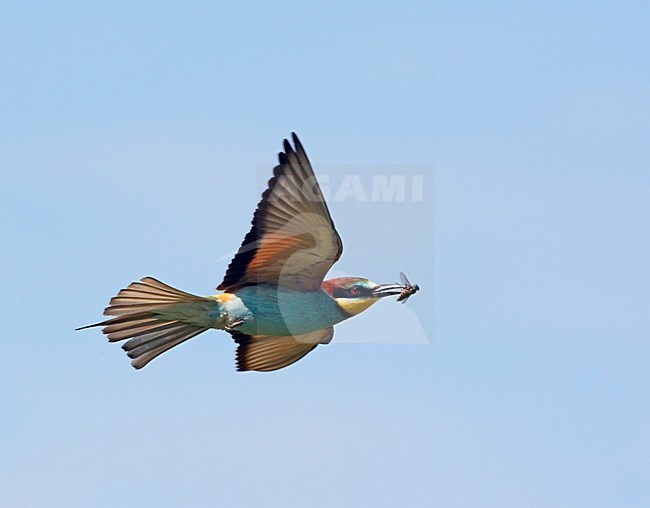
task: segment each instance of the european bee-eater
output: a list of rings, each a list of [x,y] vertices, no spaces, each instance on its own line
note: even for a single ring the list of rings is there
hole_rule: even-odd
[[[342,253],[343,246],[308,158],[297,136],[292,134],[295,149],[286,139],[277,166],[254,216],[251,229],[229,267],[217,295],[202,297],[181,291],[150,277],[146,277],[122,290],[112,299],[103,314],[112,318],[80,329],[101,326],[111,343],[127,340],[122,347],[131,359],[133,367],[140,369],[163,353],[211,328],[228,331],[237,344],[237,367],[239,371],[275,371],[295,363],[321,344],[330,344],[334,333],[333,326],[366,310],[382,298],[414,290],[415,286],[392,284],[379,285],[364,278],[348,277],[323,280]]]

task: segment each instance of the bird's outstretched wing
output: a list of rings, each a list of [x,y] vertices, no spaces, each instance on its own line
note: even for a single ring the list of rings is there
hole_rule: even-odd
[[[283,152],[279,153],[279,163],[256,211],[252,223],[252,228],[245,238],[237,254],[231,263],[223,281],[217,289],[230,292],[245,286],[260,284],[272,284],[291,289],[306,291],[318,291],[326,274],[342,254],[342,242],[336,230],[321,190],[305,152],[295,132],[292,136],[295,148],[285,139]]]
[[[233,338],[238,345],[236,361],[238,372],[247,371],[270,372],[284,368],[300,360],[320,344],[329,344],[333,338],[334,332],[333,326],[325,329],[298,336],[275,336],[261,335],[251,336],[235,331],[230,332]]]

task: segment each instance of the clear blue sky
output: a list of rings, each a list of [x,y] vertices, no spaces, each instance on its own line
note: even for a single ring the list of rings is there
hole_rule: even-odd
[[[74,2],[9,2],[0,18],[1,307],[4,324],[0,360],[0,505],[16,507],[158,506],[381,507],[646,507],[650,505],[650,125],[650,8],[641,2],[491,2],[489,6],[462,2],[256,3],[178,2]],[[110,296],[131,281],[149,274],[194,293],[209,294],[220,281],[232,252],[241,242],[281,142],[293,129],[299,133],[317,170],[336,178],[396,171],[427,173],[423,203],[332,202],[331,208],[347,249],[336,270],[391,283],[402,269],[424,288],[406,307],[387,301],[337,330],[335,344],[272,376],[234,373],[234,346],[226,333],[209,332],[135,373],[123,352],[97,331],[73,332],[73,328],[98,320]],[[417,328],[427,344],[404,344]]]

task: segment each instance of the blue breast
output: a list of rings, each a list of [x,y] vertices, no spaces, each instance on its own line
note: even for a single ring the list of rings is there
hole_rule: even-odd
[[[268,285],[244,287],[236,292],[237,297],[226,303],[226,310],[232,318],[240,318],[246,322],[236,328],[243,333],[257,335],[299,335],[326,328],[338,323],[350,317],[338,305],[331,297],[322,291],[310,292],[289,291]]]

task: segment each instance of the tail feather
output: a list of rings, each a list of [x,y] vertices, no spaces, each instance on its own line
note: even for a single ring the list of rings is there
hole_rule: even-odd
[[[123,340],[141,336],[141,335],[163,331],[176,327],[180,324],[176,321],[172,321],[168,322],[154,319],[149,325],[134,325],[129,328],[114,331],[110,325],[104,328],[103,333],[107,335],[109,342],[119,342]]]
[[[132,360],[132,366],[139,370],[159,355],[207,330],[207,328],[163,317],[158,313],[179,304],[204,303],[205,299],[174,288],[150,277],[146,277],[122,290],[109,303],[103,315],[116,317],[78,329],[78,330],[94,327],[104,327],[102,331],[108,338],[111,343],[131,339],[122,346]]]
[[[174,326],[173,328],[169,329],[150,332],[131,339],[122,345],[122,349],[128,353],[138,354],[136,352],[144,352],[151,350],[153,346],[150,345],[154,344],[157,346],[161,345],[169,339],[176,339],[173,336],[181,331],[181,326]],[[146,351],[143,349],[140,351],[135,351],[143,347],[147,347]]]
[[[158,309],[162,306],[175,304],[182,302],[202,301],[202,298],[174,288],[151,277],[144,277],[141,281],[130,284],[127,288],[123,289],[114,297],[110,301],[109,307],[105,308],[104,315],[111,316],[117,316],[125,314],[131,314],[137,311],[146,312],[154,309]]]
[[[156,357],[181,343],[186,341],[207,330],[203,328],[198,328],[192,325],[182,323],[177,325],[172,329],[167,331],[157,332],[133,339],[122,346],[132,360],[133,368],[140,369]],[[141,344],[141,339],[145,339]]]

